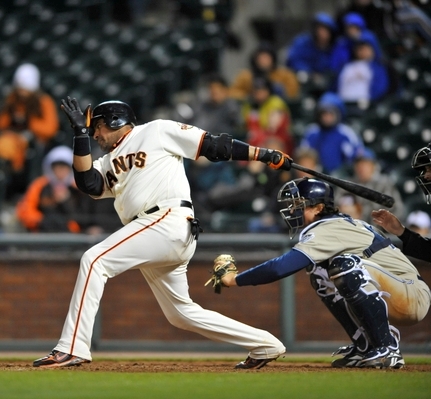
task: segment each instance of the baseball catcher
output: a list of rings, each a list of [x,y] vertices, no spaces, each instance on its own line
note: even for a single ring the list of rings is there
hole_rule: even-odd
[[[351,343],[336,350],[333,355],[343,356],[332,361],[332,367],[385,368],[402,368],[405,363],[400,350],[400,335],[394,325],[414,325],[425,317],[430,307],[431,291],[413,264],[390,240],[368,223],[339,212],[334,203],[333,189],[328,183],[315,179],[303,178],[287,182],[278,192],[278,201],[287,205],[280,212],[287,225],[291,239],[302,229],[297,244],[287,253],[240,273],[230,268],[232,264],[228,255],[216,259],[212,280],[215,291],[220,292],[221,287],[257,285],[270,283],[289,276],[303,269],[307,271],[313,288],[324,304],[350,337]]]

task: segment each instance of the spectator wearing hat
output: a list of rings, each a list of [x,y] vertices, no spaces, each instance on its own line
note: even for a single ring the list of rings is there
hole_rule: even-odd
[[[370,149],[364,147],[357,155],[354,161],[352,181],[376,191],[384,193],[394,198],[395,202],[390,211],[400,219],[403,220],[405,216],[405,207],[400,193],[392,179],[389,175],[382,172],[379,163],[376,158],[375,153]],[[376,204],[373,202],[357,196],[358,201],[362,207],[362,219],[370,223],[372,222],[372,218],[371,214],[372,210],[376,208]],[[345,191],[341,189],[336,189],[336,198],[339,198]],[[378,206],[384,209],[388,209],[380,205]]]
[[[364,20],[368,29],[375,33],[380,38],[387,39],[384,21],[385,21],[385,6],[381,2],[377,2],[373,0],[350,0],[347,4],[343,3],[336,11],[336,18],[337,24],[342,30],[344,18],[348,13],[358,13]]]
[[[351,165],[359,152],[363,148],[363,144],[359,135],[348,125],[344,122],[345,114],[345,106],[340,97],[336,94],[331,92],[327,92],[320,97],[316,107],[315,122],[306,127],[304,133],[303,138],[300,143],[300,147],[314,149],[318,154],[324,173],[332,173]]]
[[[295,36],[286,51],[285,65],[293,70],[300,76],[304,75],[311,80],[326,80],[332,75],[331,62],[333,55],[334,44],[337,36],[337,28],[335,20],[329,14],[322,12],[318,12],[313,17],[311,21],[310,29]]]
[[[241,70],[236,76],[230,88],[230,96],[238,100],[244,100],[252,94],[253,86],[253,80],[260,77],[268,79],[272,86],[272,92],[287,100],[295,99],[299,96],[300,90],[300,84],[293,70],[282,65],[278,64],[277,54],[273,46],[269,43],[264,42],[260,44],[250,57],[250,68]]]
[[[406,223],[406,227],[411,230],[419,234],[424,237],[429,237],[430,235],[431,223],[431,219],[429,215],[423,211],[417,210],[412,212],[407,216]]]
[[[338,38],[334,46],[331,62],[331,68],[335,73],[339,73],[344,65],[352,60],[355,56],[354,51],[354,47],[358,39],[365,33],[368,35],[369,39],[373,41],[373,47],[376,51],[376,55],[381,59],[382,53],[379,41],[376,35],[367,28],[365,20],[359,13],[352,12],[345,15],[342,20],[342,33]]]
[[[56,105],[52,97],[40,89],[40,71],[34,64],[26,63],[21,65],[16,69],[13,79],[13,87],[11,91],[6,97],[0,111],[0,159],[3,163],[3,167],[7,175],[7,199],[23,192],[33,179],[41,174],[41,166],[43,157],[49,147],[50,141],[58,134],[59,124],[59,119]]]
[[[98,234],[120,226],[120,219],[110,211],[107,215],[103,203],[98,203],[96,208],[96,201],[79,191],[74,180],[72,167],[73,155],[72,149],[66,146],[57,146],[48,152],[43,161],[43,174],[33,181],[17,204],[16,211],[17,217],[22,226],[29,232],[57,232],[80,233]]]

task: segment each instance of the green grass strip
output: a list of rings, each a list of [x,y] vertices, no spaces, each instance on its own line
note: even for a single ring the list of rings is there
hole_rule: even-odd
[[[121,399],[136,398],[161,399],[231,399],[294,398],[315,399],[365,399],[369,398],[390,399],[398,398],[419,399],[429,399],[431,395],[431,373],[423,372],[412,372],[408,373],[377,370],[371,372],[357,371],[335,372],[315,371],[284,373],[237,372],[227,373],[149,373],[77,372],[66,370],[47,370],[43,372],[27,371],[0,372],[0,399],[33,399],[37,398],[50,399],[100,399],[117,398]]]

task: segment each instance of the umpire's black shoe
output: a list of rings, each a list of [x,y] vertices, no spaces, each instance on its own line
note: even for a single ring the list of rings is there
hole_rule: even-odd
[[[276,358],[266,359],[254,359],[248,356],[244,361],[242,361],[235,366],[235,369],[259,369],[263,367],[268,363],[274,360],[276,360]]]

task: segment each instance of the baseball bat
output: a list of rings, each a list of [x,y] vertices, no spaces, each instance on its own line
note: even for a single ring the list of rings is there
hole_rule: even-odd
[[[331,176],[308,168],[302,166],[294,163],[291,163],[290,167],[294,169],[302,171],[323,180],[333,184],[349,192],[366,199],[384,206],[389,208],[393,206],[395,201],[393,197],[387,195],[376,191],[356,183]]]

